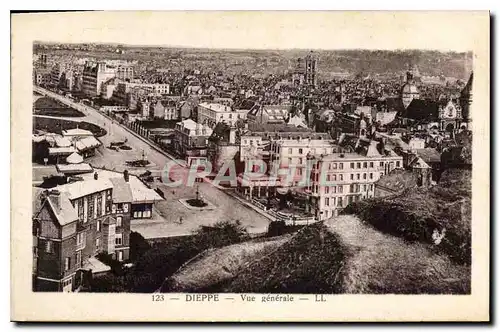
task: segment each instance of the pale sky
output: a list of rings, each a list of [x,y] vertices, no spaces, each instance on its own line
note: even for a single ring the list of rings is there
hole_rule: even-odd
[[[474,38],[467,38],[485,30],[484,24],[477,24],[478,15],[484,18],[485,12],[336,12],[329,11],[289,12],[215,12],[150,12],[146,11],[132,12],[109,12],[53,13],[13,15],[12,23],[13,39],[18,34],[30,33],[32,40],[60,42],[95,42],[208,48],[291,49],[289,48],[312,49],[432,49],[444,51],[466,51],[474,49]]]

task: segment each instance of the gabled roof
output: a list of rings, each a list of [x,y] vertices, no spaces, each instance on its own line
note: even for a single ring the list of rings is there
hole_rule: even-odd
[[[440,154],[436,149],[432,148],[426,148],[422,149],[417,149],[416,151],[417,155],[423,159],[426,163],[439,163],[441,162],[441,158]]]
[[[56,196],[49,195],[43,200],[38,210],[33,210],[33,216],[36,218],[42,209],[43,207],[47,207],[54,215],[56,219],[60,226],[63,226],[78,220],[78,216],[77,212],[70,201],[68,195],[64,192],[59,192],[59,198],[54,197]],[[38,193],[38,197],[34,198],[38,200],[40,199],[40,195],[45,195],[45,193]],[[59,199],[59,203],[57,203],[56,199]]]
[[[417,99],[413,99],[410,104],[405,110],[401,110],[398,114],[399,117],[416,120],[418,121],[423,120],[428,120],[430,121],[437,120],[439,115],[439,106],[437,102],[427,100]]]
[[[422,158],[418,157],[414,159],[409,165],[410,168],[431,168]]]

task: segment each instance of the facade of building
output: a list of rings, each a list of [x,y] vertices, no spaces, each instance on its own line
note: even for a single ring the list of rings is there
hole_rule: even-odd
[[[134,77],[134,68],[132,65],[128,64],[122,64],[116,66],[116,77],[121,80],[132,80]]]
[[[199,124],[190,119],[188,119],[177,123],[175,127],[175,134],[173,142],[175,151],[186,159],[188,165],[190,165],[194,162],[203,161],[207,161],[208,139],[212,134],[212,129],[206,125]]]
[[[307,160],[312,156],[328,155],[339,151],[339,148],[334,141],[326,138],[327,134],[322,135],[318,133],[309,138],[309,137],[304,138],[300,136],[295,138],[272,140],[270,144],[270,152],[269,167],[271,174],[278,175],[278,179],[282,186],[291,187],[297,187],[305,175],[305,170],[307,166]],[[289,177],[288,173],[292,167],[295,167],[294,174]],[[284,179],[288,177],[289,183]]]
[[[230,107],[225,105],[212,103],[207,103],[205,102],[198,105],[197,110],[198,108],[197,122],[204,125],[208,125],[209,127],[214,128],[216,124],[220,122],[224,122],[229,125],[234,125],[239,120],[245,120],[247,116],[247,110],[235,110]]]
[[[356,153],[335,153],[327,155],[315,157],[312,168],[310,185],[307,191],[311,197],[308,206],[309,211],[316,216],[317,220],[323,220],[336,215],[350,203],[364,199],[374,197],[375,188],[374,185],[379,179],[395,169],[404,167],[402,157],[395,154],[385,155],[377,154],[369,155],[371,154],[364,155]]]
[[[174,100],[159,100],[150,106],[150,113],[154,118],[158,118],[168,120],[175,120],[179,118],[179,114],[177,104]]]
[[[123,189],[127,187],[126,180],[122,179],[113,183],[106,179],[99,179],[97,175],[91,181],[79,181],[59,186],[43,195],[40,209],[34,213],[33,221],[35,233],[37,238],[35,284],[35,291],[65,291],[69,292],[77,290],[81,283],[82,273],[90,270],[94,273],[106,272],[110,267],[100,269],[95,256],[100,253],[106,253],[120,261],[128,260],[129,254],[130,216],[130,206],[132,197]]]
[[[101,93],[101,87],[103,83],[116,76],[116,67],[109,66],[104,62],[98,62],[96,63],[87,61],[84,67],[82,78],[82,92],[86,95],[90,97],[98,97]]]

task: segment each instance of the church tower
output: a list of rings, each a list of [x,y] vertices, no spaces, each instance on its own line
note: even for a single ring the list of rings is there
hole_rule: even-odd
[[[410,71],[407,72],[407,77],[406,82],[403,86],[401,92],[401,97],[404,108],[406,109],[410,104],[413,99],[418,99],[420,98],[420,94],[414,80],[413,73]]]

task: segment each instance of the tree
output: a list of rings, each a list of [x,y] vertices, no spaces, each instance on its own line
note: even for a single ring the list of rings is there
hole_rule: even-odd
[[[140,233],[132,231],[130,234],[130,260],[135,261],[140,258],[143,254],[151,248],[150,244],[148,243]]]

